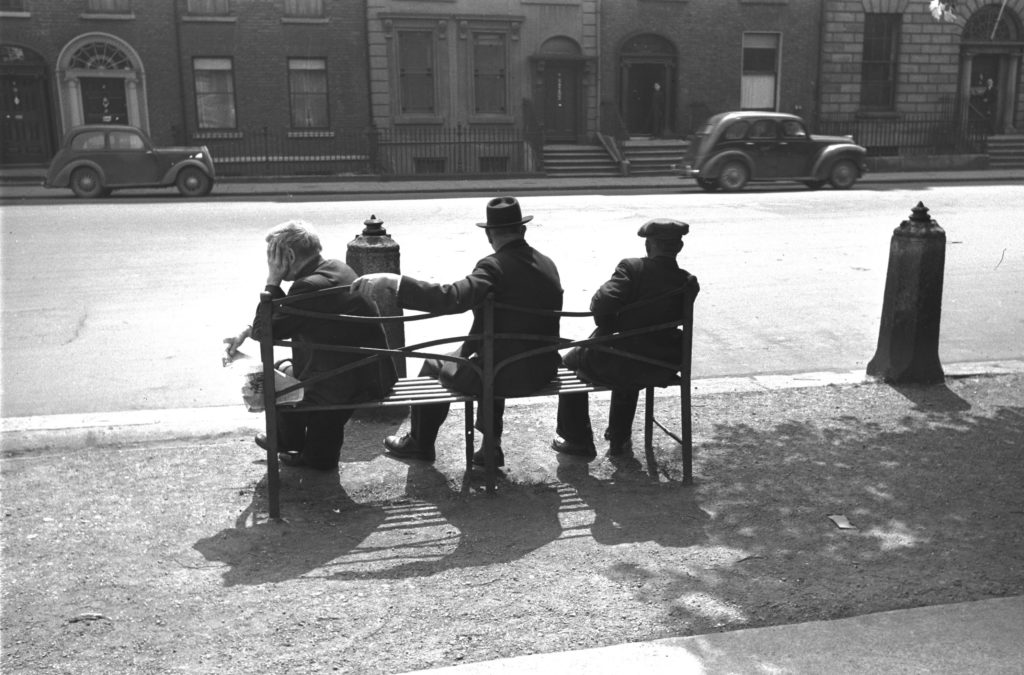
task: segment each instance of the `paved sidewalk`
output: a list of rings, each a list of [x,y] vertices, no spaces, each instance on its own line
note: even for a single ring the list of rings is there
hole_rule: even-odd
[[[538,654],[415,672],[436,675],[517,675],[559,673],[585,673],[589,675],[621,675],[632,673],[647,675],[730,675],[770,673],[774,675],[890,675],[904,673],[932,673],[944,675],[1019,675],[1024,672],[1024,596],[869,614],[852,618],[725,632],[550,654]]]
[[[264,468],[249,437],[262,418],[236,410],[225,423],[216,419],[225,409],[137,414],[3,420],[3,672],[250,672],[257,662],[280,672],[434,673],[701,673],[1024,673],[1024,562],[1021,555],[1021,439],[1024,435],[1024,360],[946,365],[947,386],[917,388],[868,383],[859,371],[694,381],[696,486],[680,489],[677,445],[659,441],[659,474],[598,460],[590,464],[558,459],[546,446],[553,428],[553,405],[524,398],[506,412],[510,463],[496,499],[462,487],[459,453],[448,449],[432,467],[407,465],[380,457],[379,438],[396,424],[371,421],[351,425],[342,469],[325,481],[302,471],[283,471],[283,523],[266,521]],[[458,448],[461,424],[455,418],[443,427],[442,447]],[[844,533],[825,515],[847,513],[859,529]],[[594,403],[595,426],[600,426],[607,405]]]
[[[224,178],[217,181],[211,196],[310,195],[330,196],[393,193],[409,194],[539,193],[561,193],[590,192],[599,194],[605,191],[646,189],[670,189],[696,193],[703,192],[691,181],[675,176],[639,176],[571,178],[538,176],[534,177],[414,180],[383,180],[378,177],[341,177],[333,179],[256,179]],[[919,171],[868,173],[858,182],[862,185],[894,184],[923,182],[930,184],[971,182],[1024,181],[1024,169],[987,169],[983,170]],[[17,179],[0,175],[0,199],[49,199],[62,197],[73,198],[70,190],[42,188],[41,179],[21,177]],[[124,195],[145,194],[146,189],[124,191]],[[791,184],[779,183],[783,187]]]

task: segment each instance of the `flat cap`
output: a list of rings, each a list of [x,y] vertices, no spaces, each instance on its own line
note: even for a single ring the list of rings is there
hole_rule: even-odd
[[[644,224],[638,231],[638,236],[648,238],[674,240],[679,240],[689,232],[689,224],[680,221],[669,219],[654,219]]]

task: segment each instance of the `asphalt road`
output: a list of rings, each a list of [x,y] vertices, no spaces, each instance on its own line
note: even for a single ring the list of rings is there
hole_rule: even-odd
[[[370,200],[229,200],[186,201],[161,197],[95,202],[61,199],[49,203],[5,204],[2,211],[2,417],[230,405],[239,403],[239,375],[220,367],[221,339],[248,324],[265,278],[263,231],[273,224],[296,216],[319,225],[327,256],[341,257],[370,214],[378,215],[400,246],[403,273],[448,282],[463,276],[489,249],[475,222],[482,219],[486,197],[401,199],[389,195]],[[694,377],[862,369],[875,351],[891,233],[921,200],[948,234],[940,357],[946,363],[1021,357],[1024,322],[1024,229],[1012,208],[1024,202],[1024,186],[975,184],[913,185],[859,187],[853,191],[751,190],[736,195],[691,193],[686,194],[531,196],[521,199],[525,212],[536,216],[527,238],[560,265],[567,309],[585,309],[593,290],[610,274],[619,258],[643,254],[636,228],[650,217],[674,217],[692,223],[680,264],[699,276],[703,289],[696,308]],[[451,317],[441,321],[410,324],[408,341],[467,331],[469,317]],[[591,326],[565,321],[565,335],[584,336]]]

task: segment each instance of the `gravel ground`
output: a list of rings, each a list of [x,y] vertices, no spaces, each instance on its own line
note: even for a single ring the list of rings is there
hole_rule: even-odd
[[[444,427],[437,464],[399,463],[379,457],[380,438],[398,428],[399,420],[357,418],[350,425],[341,471],[335,476],[283,469],[283,523],[266,520],[265,466],[250,438],[224,437],[121,447],[80,447],[4,456],[2,462],[2,670],[6,673],[320,673],[390,673],[512,656],[819,619],[1024,593],[1024,375],[952,379],[945,387],[901,388],[870,384],[694,397],[696,485],[681,487],[678,447],[665,437],[656,438],[655,463],[563,460],[546,448],[554,426],[554,402],[508,408],[504,446],[509,465],[495,497],[482,492],[482,480],[462,476],[459,412]],[[592,404],[595,428],[603,428],[606,403]],[[843,530],[828,517],[842,515],[854,526]]]

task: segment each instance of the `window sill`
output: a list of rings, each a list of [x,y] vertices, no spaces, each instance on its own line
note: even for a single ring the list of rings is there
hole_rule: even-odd
[[[854,113],[855,118],[862,119],[898,119],[903,116],[898,111],[892,110],[859,110]]]
[[[478,114],[470,116],[468,121],[472,124],[477,124],[481,125],[488,124],[513,124],[515,121],[512,115],[498,114]]]
[[[193,136],[194,139],[199,140],[226,139],[240,139],[244,137],[243,133],[239,131],[223,131],[201,130],[196,132]]]
[[[441,126],[444,122],[444,117],[436,115],[401,115],[393,122],[397,125],[434,125]]]
[[[330,24],[330,18],[318,17],[281,17],[281,24],[294,24],[317,25]]]
[[[109,20],[118,21],[135,20],[135,16],[134,13],[106,13],[92,12],[79,15],[79,18],[83,20]]]
[[[182,22],[205,23],[237,23],[237,17],[229,16],[220,16],[186,15],[181,17]]]
[[[334,131],[328,130],[291,130],[287,132],[287,137],[295,139],[304,138],[334,138],[335,134]]]
[[[31,12],[27,11],[0,11],[0,18],[8,19],[12,18],[25,19],[31,18]]]

